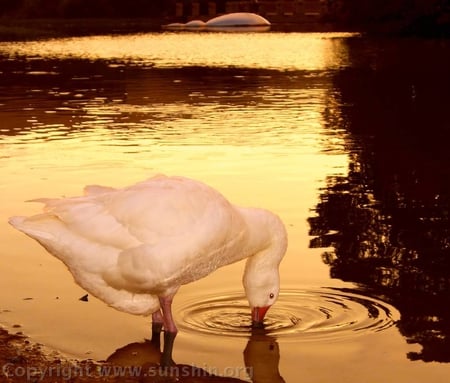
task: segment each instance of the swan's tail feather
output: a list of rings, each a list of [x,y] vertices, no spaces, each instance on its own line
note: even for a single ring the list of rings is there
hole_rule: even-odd
[[[17,229],[20,230],[20,226],[21,227],[23,222],[26,218],[27,217],[19,216],[13,216],[8,219],[9,224],[10,224]]]
[[[18,230],[38,240],[51,240],[54,238],[53,234],[48,231],[48,225],[49,221],[54,221],[46,214],[42,214],[35,216],[31,217],[15,216],[9,218],[9,223]]]

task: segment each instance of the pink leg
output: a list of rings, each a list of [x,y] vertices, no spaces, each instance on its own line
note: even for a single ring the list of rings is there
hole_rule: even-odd
[[[160,324],[162,326],[164,321],[163,316],[160,309],[159,309],[153,313],[152,314],[152,323],[155,324]]]
[[[172,314],[171,307],[173,299],[173,296],[170,296],[166,297],[159,297],[163,320],[163,324],[165,331],[173,333],[177,333],[177,328],[174,322]]]

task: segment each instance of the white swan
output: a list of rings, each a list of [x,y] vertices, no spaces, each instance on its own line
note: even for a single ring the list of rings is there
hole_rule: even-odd
[[[147,180],[122,189],[98,186],[86,186],[84,196],[58,199],[40,199],[36,201],[45,203],[44,213],[28,217],[12,217],[9,221],[14,227],[36,240],[52,254],[66,264],[77,283],[87,291],[116,309],[138,315],[152,315],[154,331],[158,336],[162,326],[165,330],[165,342],[161,364],[168,365],[172,363],[171,356],[173,344],[177,329],[172,317],[171,308],[172,299],[181,285],[192,282],[207,275],[222,266],[247,258],[243,281],[246,294],[251,310],[254,325],[262,324],[266,311],[277,299],[279,291],[279,279],[278,266],[287,248],[287,237],[285,227],[279,218],[267,210],[234,206],[215,190],[201,182],[181,177],[156,176]]]

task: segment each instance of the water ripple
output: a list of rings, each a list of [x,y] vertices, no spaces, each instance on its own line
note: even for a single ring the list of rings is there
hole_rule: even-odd
[[[306,341],[347,339],[362,334],[382,331],[393,326],[399,318],[399,313],[394,307],[378,299],[362,295],[359,293],[344,289],[328,288],[299,290],[285,290],[281,292],[278,301],[269,311],[264,322],[266,332],[274,336]],[[188,331],[227,336],[248,336],[251,332],[251,320],[247,300],[240,294],[236,293],[221,296],[207,297],[202,300],[185,301],[178,311],[181,318],[180,326]]]

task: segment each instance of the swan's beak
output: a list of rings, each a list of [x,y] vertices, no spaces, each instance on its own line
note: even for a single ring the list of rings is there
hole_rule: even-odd
[[[252,318],[252,328],[263,328],[264,326],[263,321],[266,313],[270,307],[271,306],[268,306],[264,307],[253,307],[252,310],[251,314]]]

